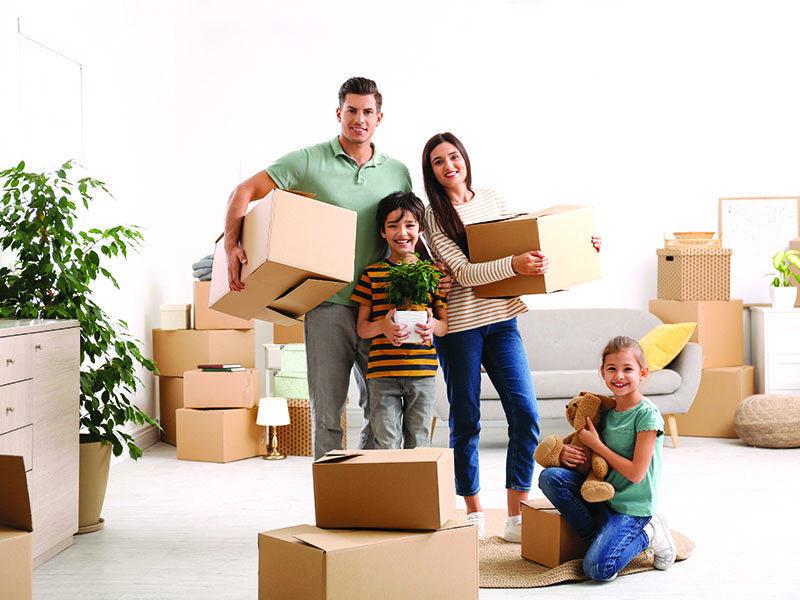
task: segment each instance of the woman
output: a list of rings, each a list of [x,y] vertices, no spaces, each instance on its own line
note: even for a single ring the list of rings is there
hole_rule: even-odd
[[[448,297],[449,334],[434,341],[447,386],[450,409],[450,443],[455,455],[456,493],[464,497],[467,508],[467,520],[477,526],[480,539],[485,539],[484,517],[480,501],[478,445],[480,429],[480,386],[482,365],[499,394],[508,423],[509,439],[506,462],[506,482],[508,515],[503,538],[511,543],[521,540],[521,502],[528,498],[534,469],[533,452],[538,443],[539,417],[529,365],[516,321],[517,316],[527,311],[527,306],[518,298],[504,299],[485,299],[475,297],[472,287],[520,275],[541,275],[547,272],[549,259],[539,251],[531,251],[485,263],[469,262],[464,225],[510,216],[502,195],[491,189],[472,190],[470,162],[464,146],[452,133],[435,134],[425,145],[422,160],[424,184],[429,203],[425,215],[425,238],[434,256],[445,263],[454,279]],[[599,249],[600,238],[593,238],[594,246]]]

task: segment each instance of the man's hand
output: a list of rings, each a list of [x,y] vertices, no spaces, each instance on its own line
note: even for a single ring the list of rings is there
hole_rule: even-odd
[[[244,251],[241,247],[237,246],[234,248],[227,252],[226,255],[228,275],[229,289],[233,291],[242,291],[244,288],[244,284],[240,281],[241,266],[247,263],[247,259]]]

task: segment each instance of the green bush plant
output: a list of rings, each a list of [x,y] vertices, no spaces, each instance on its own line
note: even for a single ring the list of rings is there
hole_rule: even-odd
[[[440,270],[435,267],[432,261],[420,259],[418,254],[414,254],[414,261],[405,261],[396,266],[387,264],[388,268],[388,275],[385,290],[387,302],[393,305],[399,310],[411,310],[410,306],[425,306],[428,301],[428,295],[434,293],[443,274]]]

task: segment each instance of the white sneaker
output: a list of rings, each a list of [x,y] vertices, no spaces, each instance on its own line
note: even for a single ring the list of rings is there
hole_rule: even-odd
[[[478,540],[486,540],[486,535],[484,513],[482,512],[474,512],[466,515],[466,520],[468,523],[476,526],[478,530]]]
[[[676,559],[676,546],[669,527],[664,516],[659,514],[653,517],[651,521],[654,533],[652,540],[651,538],[649,549],[652,549],[654,554],[654,568],[661,570],[665,570],[671,567],[674,563]]]
[[[509,523],[507,520],[504,531],[503,538],[506,542],[516,543],[521,543],[521,523]]]

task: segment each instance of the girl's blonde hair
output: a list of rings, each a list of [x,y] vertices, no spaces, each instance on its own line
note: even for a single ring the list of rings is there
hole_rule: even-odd
[[[605,363],[606,357],[610,354],[621,351],[627,350],[631,350],[637,362],[642,369],[646,364],[643,350],[638,341],[627,336],[616,336],[608,342],[602,352],[601,370]]]

